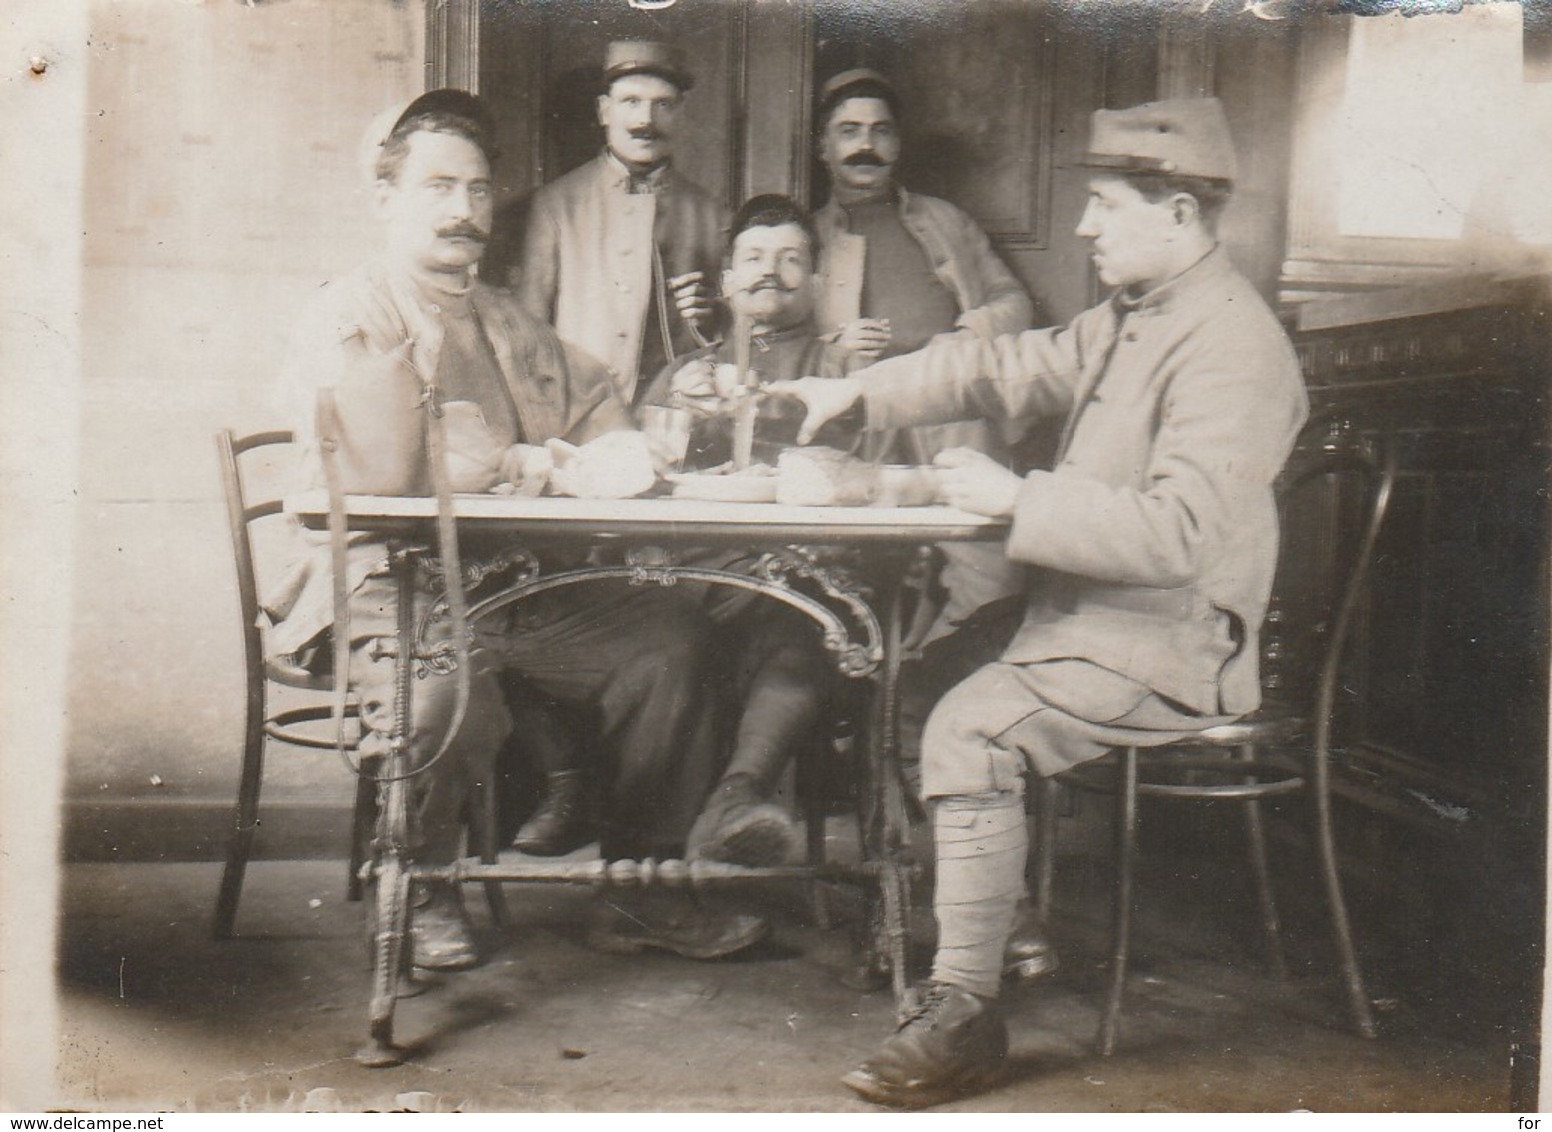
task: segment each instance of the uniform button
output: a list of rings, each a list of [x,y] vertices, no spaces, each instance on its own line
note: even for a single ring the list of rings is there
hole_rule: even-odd
[[[1137,332],[1129,330],[1123,334],[1124,341],[1133,342],[1137,340]]]
[[[616,336],[621,339],[624,339],[628,337],[628,333],[623,330],[616,332]]]
[[[620,254],[623,256],[627,256],[631,255],[633,249],[627,246],[621,250]]]

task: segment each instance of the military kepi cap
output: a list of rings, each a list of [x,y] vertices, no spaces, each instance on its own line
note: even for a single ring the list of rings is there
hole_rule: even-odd
[[[396,130],[411,119],[424,114],[441,113],[455,115],[471,121],[482,135],[481,147],[492,162],[498,157],[494,147],[495,121],[486,103],[477,96],[467,91],[450,88],[438,88],[386,109],[374,118],[363,135],[359,157],[362,173],[369,184],[375,180],[377,163],[383,147]]]
[[[1237,179],[1237,162],[1222,102],[1213,97],[1154,101],[1122,110],[1098,110],[1093,113],[1090,143],[1081,165],[1092,168],[1231,181]]]
[[[894,86],[881,72],[868,68],[855,68],[839,72],[827,80],[820,88],[818,99],[820,106],[837,100],[851,88],[864,86],[880,88],[892,96],[897,96]]]
[[[470,92],[453,88],[440,88],[423,93],[410,101],[394,121],[388,134],[413,117],[424,114],[443,113],[459,116],[470,120],[488,135],[494,134],[495,125],[494,120],[485,102]]]
[[[651,74],[671,82],[682,91],[691,90],[695,80],[687,65],[684,53],[675,45],[643,40],[623,40],[609,43],[606,49],[603,71],[603,79],[606,86],[619,78],[633,74]]]
[[[880,97],[890,106],[892,113],[897,115],[901,112],[898,92],[886,76],[871,68],[853,68],[836,73],[821,86],[818,94],[816,120],[821,129],[825,124],[830,111],[847,98],[855,96]]]

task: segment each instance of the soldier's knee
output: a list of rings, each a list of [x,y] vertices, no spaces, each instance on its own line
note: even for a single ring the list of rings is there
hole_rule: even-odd
[[[710,622],[697,604],[674,596],[660,602],[651,619],[640,631],[641,637],[629,667],[642,677],[655,682],[678,682],[698,679],[703,669],[710,639]]]
[[[408,733],[411,748],[419,758],[425,758],[445,747],[453,757],[463,758],[473,752],[492,754],[504,741],[510,729],[510,718],[500,691],[491,675],[477,670],[469,673],[466,697],[460,706],[459,673],[436,673],[414,682]]]

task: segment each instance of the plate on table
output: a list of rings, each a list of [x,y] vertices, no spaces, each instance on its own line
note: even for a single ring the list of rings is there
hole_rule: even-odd
[[[775,503],[777,491],[777,478],[769,468],[764,471],[729,472],[723,473],[699,472],[670,474],[665,477],[672,485],[672,498],[719,502],[748,503]]]

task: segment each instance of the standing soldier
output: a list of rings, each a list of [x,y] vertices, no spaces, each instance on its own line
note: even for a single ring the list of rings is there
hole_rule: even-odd
[[[986,341],[1030,328],[1033,310],[1029,295],[994,252],[985,233],[968,215],[947,201],[906,190],[893,177],[901,155],[898,93],[882,73],[863,68],[838,73],[822,86],[816,116],[820,156],[829,173],[831,198],[815,215],[820,251],[817,317],[820,329],[868,362],[912,353],[942,335]],[[1018,572],[998,547],[964,544],[941,547],[946,563],[940,579],[947,601],[927,640],[941,636],[982,606],[1018,591]],[[927,464],[944,448],[969,447],[1010,463],[1008,448],[996,430],[984,421],[911,428],[901,437],[901,460]]]
[[[645,41],[618,41],[608,45],[603,72],[605,91],[597,99],[598,120],[605,130],[606,147],[599,156],[534,193],[523,244],[512,283],[524,305],[536,316],[551,323],[562,338],[607,364],[626,403],[636,405],[643,385],[667,363],[705,343],[698,333],[711,327],[709,283],[720,266],[727,219],[726,208],[672,167],[673,147],[685,95],[695,83],[677,47]]]

